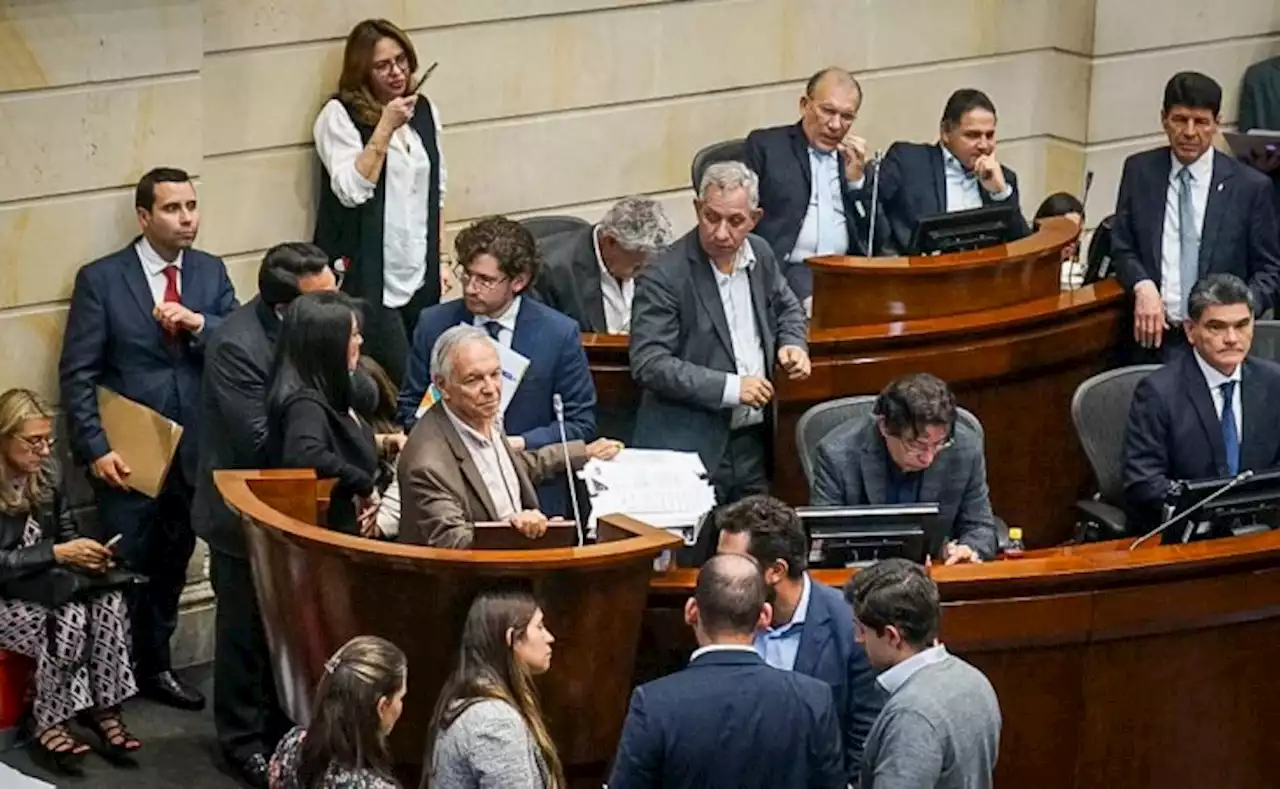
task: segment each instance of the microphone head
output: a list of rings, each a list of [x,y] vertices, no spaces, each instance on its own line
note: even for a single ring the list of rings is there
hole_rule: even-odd
[[[873,161],[878,164],[880,163],[883,157],[883,154],[881,150],[876,150],[873,155]]]
[[[563,401],[561,395],[558,393],[553,393],[553,407],[557,418],[563,418]]]

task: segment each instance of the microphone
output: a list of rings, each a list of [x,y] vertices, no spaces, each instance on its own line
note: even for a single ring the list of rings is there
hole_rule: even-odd
[[[868,243],[866,249],[868,257],[874,257],[874,242],[877,219],[878,185],[882,159],[882,154],[881,150],[876,150],[873,155],[872,187]]]
[[[576,485],[569,450],[564,415],[564,404],[561,396],[558,392],[553,394],[553,406],[560,433],[560,441],[565,461],[575,525],[577,530],[578,547],[585,545],[585,536],[583,530],[583,523],[576,491]]]
[[[1254,476],[1254,470],[1246,470],[1241,472],[1224,484],[1221,488],[1180,513],[1175,514],[1151,531],[1135,540],[1129,547],[1130,551],[1134,550],[1151,538],[1159,534],[1209,503],[1225,494],[1240,484]]]
[[[1094,173],[1092,170],[1088,170],[1085,175],[1083,190],[1081,198],[1081,205],[1087,205],[1087,200],[1094,178]]]

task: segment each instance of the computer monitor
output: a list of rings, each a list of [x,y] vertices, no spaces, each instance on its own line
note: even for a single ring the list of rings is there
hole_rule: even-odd
[[[877,506],[798,507],[797,512],[804,526],[810,542],[809,566],[821,568],[862,567],[887,558],[903,558],[923,564],[927,555],[938,555],[944,537],[936,527],[939,510],[937,502],[905,505]]]
[[[1162,538],[1163,544],[1174,544],[1212,538],[1243,535],[1280,527],[1280,469],[1256,473],[1226,489],[1237,478],[1227,477],[1175,482],[1165,500],[1165,520],[1201,505],[1184,519],[1164,531]]]
[[[1018,229],[1015,221],[1017,208],[1010,200],[1006,202],[968,210],[924,216],[919,219],[914,230],[908,250],[909,254],[951,253],[984,248],[1014,241],[1018,238]]]

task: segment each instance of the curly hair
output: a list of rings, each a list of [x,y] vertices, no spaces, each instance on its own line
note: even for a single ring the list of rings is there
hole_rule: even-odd
[[[540,259],[534,238],[528,229],[519,223],[504,216],[496,215],[483,218],[460,232],[455,240],[455,255],[459,265],[468,266],[481,254],[488,254],[495,258],[503,275],[512,279],[526,274],[530,283],[536,280],[540,266]]]

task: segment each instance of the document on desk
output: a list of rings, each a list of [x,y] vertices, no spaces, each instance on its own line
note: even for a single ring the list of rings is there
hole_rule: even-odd
[[[99,416],[110,448],[119,454],[131,471],[127,479],[128,487],[154,499],[158,496],[173,460],[183,433],[183,426],[165,417],[148,407],[124,397],[109,389],[97,387]]]
[[[530,364],[530,360],[521,354],[503,345],[496,340],[491,340],[498,352],[503,379],[500,401],[500,413],[504,415]],[[415,418],[420,419],[441,397],[433,382],[428,387],[415,414]],[[459,325],[472,325],[464,323]]]
[[[697,528],[705,514],[715,506],[714,489],[708,481],[705,467],[696,453],[660,450],[624,449],[611,461],[590,460],[578,474],[584,481],[592,502],[592,512],[587,525],[589,531],[594,532],[599,515],[624,514],[656,527],[680,532],[689,543],[696,541]]]

